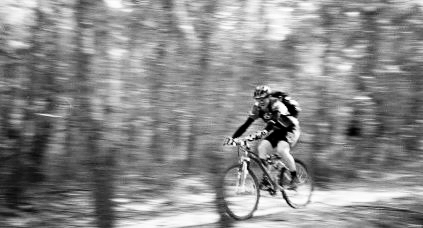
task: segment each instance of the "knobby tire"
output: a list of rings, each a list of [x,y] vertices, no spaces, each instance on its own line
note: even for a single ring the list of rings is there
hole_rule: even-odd
[[[282,189],[282,193],[283,197],[289,206],[293,208],[302,208],[306,206],[310,202],[312,193],[314,188],[314,186],[311,174],[307,168],[307,166],[301,160],[295,159],[296,166],[297,170],[297,174],[299,178],[300,183],[299,183],[296,191],[292,190]],[[285,173],[281,173],[281,178],[285,178],[281,182],[285,184],[291,180],[287,180]],[[285,172],[289,172],[289,171],[285,169]]]
[[[233,218],[237,220],[245,220],[251,218],[253,214],[257,209],[259,201],[260,195],[259,184],[258,180],[256,176],[249,167],[247,169],[248,171],[246,179],[248,190],[247,194],[250,193],[253,195],[248,205],[247,206],[248,201],[243,201],[242,195],[234,192],[234,190],[238,190],[233,185],[238,181],[237,177],[234,178],[234,174],[236,174],[242,165],[238,163],[236,163],[227,168],[224,172],[221,181],[221,185],[223,204],[227,213]],[[231,201],[236,201],[240,201],[246,211],[245,214],[243,214],[235,210],[234,209]],[[234,195],[231,200],[229,194]],[[238,197],[239,199],[234,199]]]

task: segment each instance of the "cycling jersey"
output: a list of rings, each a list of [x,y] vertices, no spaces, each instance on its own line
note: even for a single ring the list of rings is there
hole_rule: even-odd
[[[255,120],[259,118],[261,118],[264,122],[268,123],[271,120],[276,124],[275,127],[280,128],[290,129],[294,125],[293,121],[287,116],[290,114],[287,107],[280,101],[276,98],[270,98],[270,100],[269,105],[265,108],[264,109],[260,108],[258,102],[255,103],[251,111],[250,110],[249,118]],[[270,129],[265,129],[268,130],[272,130]]]
[[[268,124],[265,129],[269,131],[275,129],[286,132],[290,132],[296,129],[299,125],[298,121],[295,117],[289,116],[288,110],[286,106],[276,98],[270,98],[270,102],[269,102],[268,106],[263,109],[259,107],[258,101],[254,104],[249,114],[249,117],[245,123],[236,131],[232,137],[235,138],[240,137],[256,119],[260,118]]]

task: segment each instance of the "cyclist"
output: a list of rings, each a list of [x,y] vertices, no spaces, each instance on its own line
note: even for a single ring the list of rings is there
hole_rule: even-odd
[[[276,152],[283,160],[291,174],[290,188],[295,189],[298,181],[295,163],[294,159],[290,152],[291,147],[295,146],[300,134],[300,128],[298,119],[290,114],[287,107],[277,98],[271,96],[272,92],[271,87],[264,85],[255,87],[254,95],[255,103],[250,111],[249,116],[245,123],[241,125],[228,141],[229,144],[236,143],[237,138],[241,136],[256,119],[261,118],[266,123],[266,127],[252,136],[252,139],[260,139],[265,136],[266,136],[264,140],[262,140],[258,146],[258,151],[260,159],[265,162],[267,155],[270,155],[276,147]],[[267,179],[263,178],[260,185],[261,190],[265,190],[269,188],[269,183]]]

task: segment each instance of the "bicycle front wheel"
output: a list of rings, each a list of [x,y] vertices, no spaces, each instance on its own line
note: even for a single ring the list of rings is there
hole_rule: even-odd
[[[281,182],[284,187],[282,190],[282,193],[285,200],[291,208],[301,208],[307,205],[310,201],[313,189],[314,188],[311,174],[308,171],[306,166],[302,161],[295,159],[297,173],[298,181],[296,188],[291,190],[285,187],[287,186],[291,179],[289,172],[285,168],[285,172],[281,174],[282,181]]]
[[[223,198],[223,202],[227,213],[233,218],[237,220],[244,220],[252,217],[253,214],[257,207],[259,201],[260,193],[258,185],[258,181],[254,173],[247,167],[247,163],[240,164],[238,163],[229,167],[224,173],[222,181]]]

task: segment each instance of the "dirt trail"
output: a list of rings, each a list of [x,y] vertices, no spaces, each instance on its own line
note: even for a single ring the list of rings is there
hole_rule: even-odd
[[[281,196],[275,197],[269,196],[267,192],[263,192],[258,209],[252,218],[246,221],[234,221],[234,227],[279,227],[349,227],[412,227],[423,228],[423,196],[422,173],[408,173],[384,174],[371,175],[369,172],[363,175],[367,178],[357,178],[355,182],[342,183],[336,182],[330,183],[330,189],[316,188],[311,199],[311,203],[305,209],[293,209],[288,206]],[[193,227],[214,228],[219,218],[213,205],[214,194],[212,189],[206,185],[205,177],[190,177],[185,179],[179,178],[175,183],[164,195],[155,193],[147,194],[148,186],[141,186],[139,182],[125,185],[117,193],[114,199],[117,219],[116,228],[149,228],[162,227],[166,228]],[[0,227],[54,227],[58,224],[63,224],[63,227],[81,227],[88,228],[95,227],[92,204],[90,204],[91,196],[90,191],[74,191],[61,193],[37,195],[32,204],[38,209],[35,213],[29,212],[17,212],[15,216],[9,216],[1,217],[2,211],[0,205]]]
[[[417,217],[423,217],[421,208],[411,209],[409,203],[423,205],[421,199],[423,199],[423,186],[404,186],[396,187],[379,185],[374,183],[370,184],[361,183],[359,187],[351,187],[358,184],[355,183],[341,185],[344,187],[330,190],[316,189],[313,194],[312,201],[305,209],[293,209],[289,207],[281,197],[270,197],[266,192],[262,192],[259,207],[252,219],[245,221],[234,223],[234,227],[317,227],[357,227],[353,224],[357,224],[366,225],[360,227],[378,227],[379,220],[384,216],[385,211],[387,216],[397,222],[396,217],[401,214],[413,214],[414,218],[408,218],[401,216],[406,220],[399,224],[408,227],[421,227],[422,222]],[[191,211],[189,206],[174,210],[174,211],[144,220],[121,220],[117,226],[122,228],[153,227],[216,227],[218,217],[211,203],[213,198],[213,194],[205,195],[198,194],[186,196],[190,203],[198,202]],[[160,210],[160,204],[156,209]],[[414,201],[419,199],[420,203]],[[396,226],[386,226],[389,227],[398,227]],[[153,209],[151,205],[149,209]],[[382,218],[387,222],[386,218]]]

